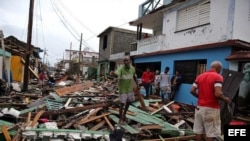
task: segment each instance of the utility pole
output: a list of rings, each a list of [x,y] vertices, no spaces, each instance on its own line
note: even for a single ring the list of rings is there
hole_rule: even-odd
[[[44,49],[43,62],[44,65],[45,63],[45,57],[47,54],[47,49],[45,47]]]
[[[82,43],[82,32],[81,34],[80,42],[79,53],[79,64],[78,75],[78,79],[80,79],[80,75],[81,65],[81,59],[82,55],[81,51]]]
[[[70,53],[69,64],[70,68],[69,66],[70,71],[70,75],[72,75],[72,65],[71,56],[72,56],[71,52],[72,46],[72,41],[70,44]]]
[[[26,50],[27,50],[25,58],[25,63],[24,74],[23,89],[24,92],[27,91],[28,87],[29,72],[30,56],[31,52],[32,52],[31,48],[32,34],[33,17],[34,1],[34,0],[30,0],[29,12],[28,27],[27,41],[27,45]]]

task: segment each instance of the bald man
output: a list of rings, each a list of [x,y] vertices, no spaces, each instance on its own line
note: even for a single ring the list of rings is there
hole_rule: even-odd
[[[190,93],[197,98],[198,98],[197,108],[195,110],[195,115],[194,122],[193,131],[196,135],[196,140],[199,141],[203,140],[202,138],[205,134],[205,137],[206,141],[213,141],[215,137],[217,137],[221,135],[221,126],[220,111],[220,107],[219,100],[221,100],[229,104],[231,103],[231,99],[223,95],[222,88],[223,78],[220,74],[222,67],[222,63],[218,61],[215,61],[211,63],[210,68],[207,72],[203,73],[198,76],[197,77],[190,90]]]

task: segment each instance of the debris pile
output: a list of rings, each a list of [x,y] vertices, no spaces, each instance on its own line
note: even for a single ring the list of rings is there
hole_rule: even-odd
[[[127,120],[125,124],[119,124],[119,109],[118,88],[113,80],[108,80],[99,82],[85,80],[80,83],[65,80],[58,82],[52,87],[45,87],[42,89],[38,89],[35,84],[30,84],[32,88],[29,93],[24,93],[16,91],[12,91],[9,95],[4,95],[0,97],[1,103],[1,117],[0,121],[2,138],[6,140],[12,140],[16,141],[23,140],[42,140],[47,139],[52,141],[55,140],[101,140],[112,141],[117,140],[129,141],[148,140],[152,141],[171,140],[190,140],[195,139],[192,129],[194,111],[193,107],[172,101],[165,103],[161,103],[161,98],[153,97],[146,99],[139,95],[136,95],[136,101],[132,103],[126,115]]]

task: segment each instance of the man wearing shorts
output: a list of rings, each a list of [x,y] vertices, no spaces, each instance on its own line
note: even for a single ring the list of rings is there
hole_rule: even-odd
[[[196,141],[202,141],[202,139],[205,134],[205,140],[208,141],[214,141],[214,138],[220,136],[221,134],[221,128],[220,109],[219,100],[221,100],[229,104],[231,103],[231,99],[223,95],[222,89],[223,77],[219,74],[222,68],[222,64],[218,61],[213,61],[210,66],[210,70],[197,76],[197,77],[191,88],[190,93],[197,98],[198,98],[198,101],[197,106],[195,110],[195,116],[194,120],[193,131],[196,135]]]
[[[119,97],[120,102],[119,113],[120,118],[119,123],[121,124],[125,124],[126,118],[126,114],[130,104],[135,100],[135,96],[133,90],[133,89],[135,85],[138,87],[136,78],[135,69],[130,63],[130,58],[129,56],[125,56],[123,59],[124,65],[120,66],[115,72],[113,71],[110,72],[110,75],[113,76],[117,76],[119,81],[118,80],[119,94],[120,94]]]

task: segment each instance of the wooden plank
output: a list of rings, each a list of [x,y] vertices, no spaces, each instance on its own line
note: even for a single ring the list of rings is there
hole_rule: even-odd
[[[89,130],[97,131],[95,130],[97,130],[105,124],[105,120],[103,120],[96,125]]]
[[[148,130],[157,129],[161,130],[162,128],[160,125],[156,124],[152,125],[148,125],[142,126],[139,128],[143,130]]]
[[[145,106],[144,99],[140,92],[139,93],[139,89],[135,88],[133,88],[133,90],[139,101],[141,105],[141,107],[143,110],[147,110],[147,107]]]
[[[77,122],[79,123],[83,122],[89,119],[89,117],[94,116],[92,115],[96,115],[96,113],[102,109],[104,108],[101,107],[99,107],[89,112],[89,114]]]
[[[58,95],[61,96],[72,93],[78,91],[82,90],[83,89],[89,88],[89,87],[93,86],[93,82],[89,81],[81,84],[73,85],[74,86],[60,88],[55,90]]]
[[[46,111],[44,110],[42,110],[38,112],[34,118],[32,122],[31,127],[34,127],[43,113]]]
[[[113,125],[112,125],[106,115],[104,118],[106,122],[109,126],[112,131],[114,131],[114,129]]]
[[[29,69],[36,78],[39,79],[39,77],[37,73],[33,71],[33,70],[30,66],[28,67]],[[21,62],[25,65],[25,60],[22,58]]]
[[[104,113],[104,114],[97,116],[94,117],[80,122],[77,123],[79,124],[84,124],[95,120],[101,118],[110,114],[111,113]]]
[[[7,128],[5,125],[1,125],[3,126],[1,128],[3,133],[6,140],[7,141],[11,141],[11,138]]]
[[[163,108],[163,106],[168,106],[174,103],[174,101],[172,101],[168,103],[167,104],[162,106],[162,107],[151,113],[151,115],[152,115],[162,110]]]

